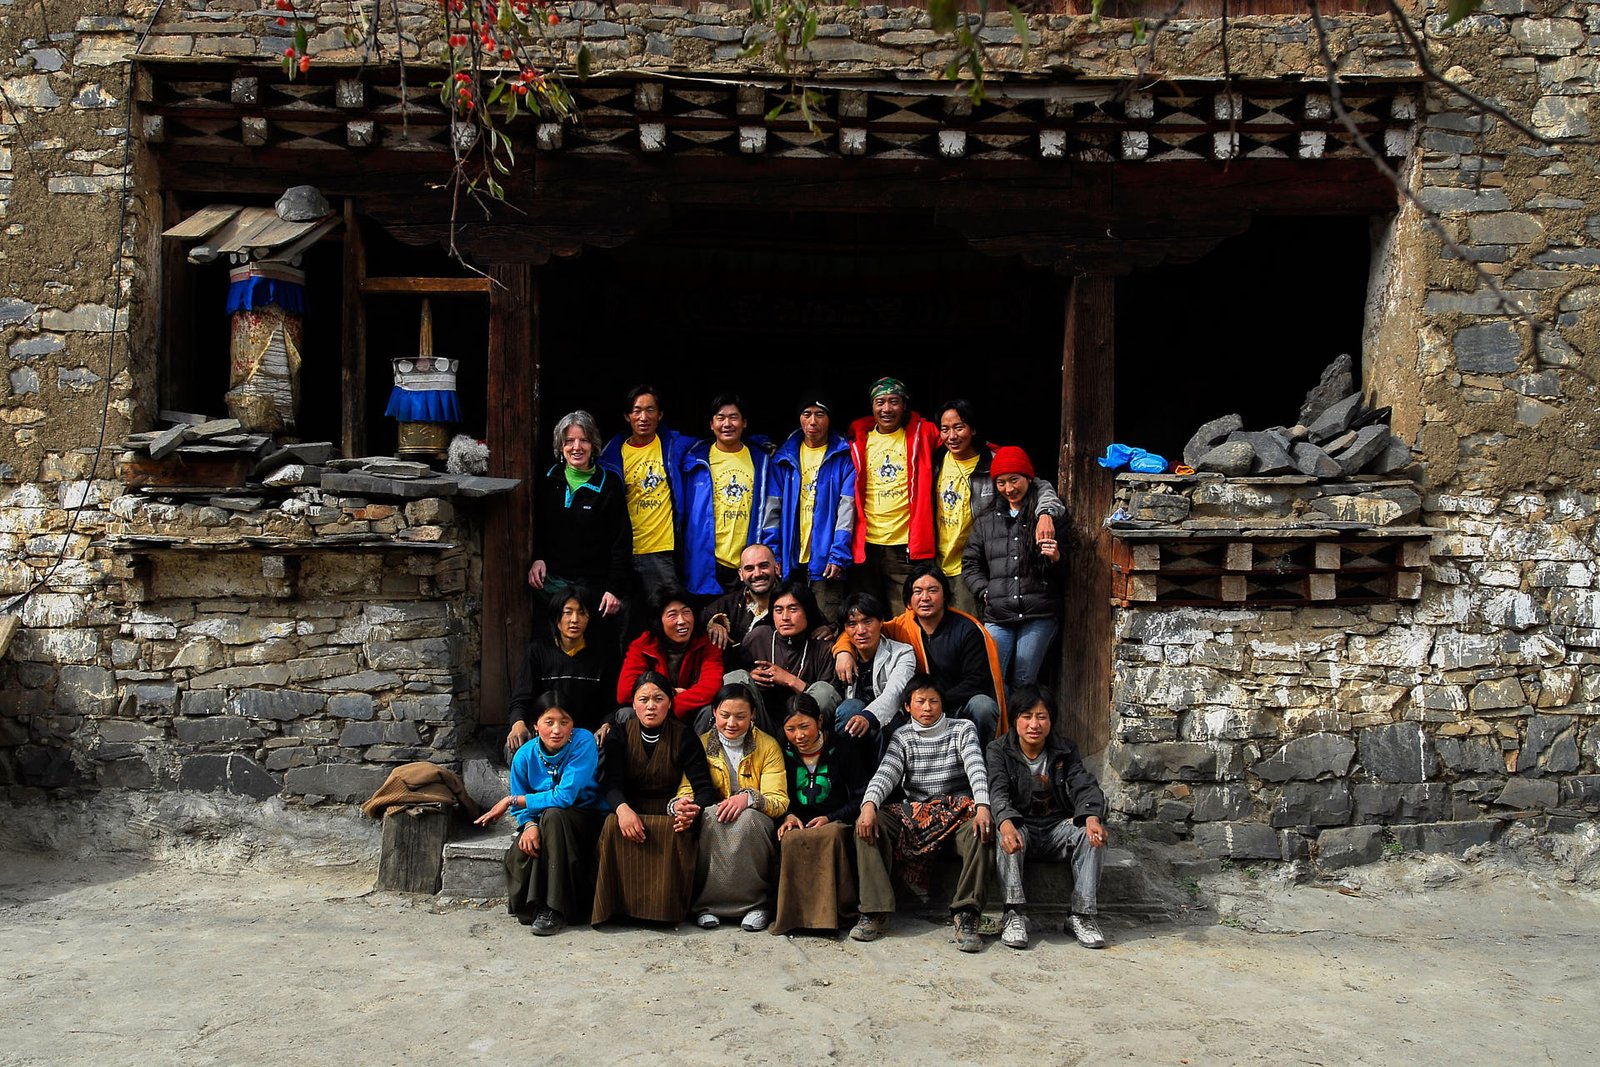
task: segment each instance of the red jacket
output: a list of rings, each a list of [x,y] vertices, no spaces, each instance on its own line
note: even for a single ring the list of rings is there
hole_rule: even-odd
[[[674,686],[683,688],[683,692],[674,694],[673,712],[678,719],[692,723],[692,716],[710,703],[722,683],[723,667],[721,651],[703,634],[696,634],[691,639]],[[617,698],[620,705],[628,706],[631,702],[633,686],[646,671],[653,670],[672,678],[660,640],[653,632],[647,631],[638,636],[628,647],[618,681]]]
[[[910,515],[908,538],[909,557],[914,560],[932,559],[936,553],[932,454],[939,444],[939,428],[912,411],[905,424]],[[876,425],[874,419],[868,415],[851,423],[851,452],[856,471],[855,500],[856,520],[854,536],[854,562],[864,563],[867,532],[865,501],[868,476],[866,472],[868,435]]]

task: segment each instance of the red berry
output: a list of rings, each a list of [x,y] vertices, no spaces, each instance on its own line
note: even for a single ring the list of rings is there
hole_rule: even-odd
[[[277,26],[287,26],[287,20],[283,17],[279,17],[275,19]]]
[[[556,26],[559,22],[559,17],[556,13],[552,12],[547,16],[547,21],[550,26]]]
[[[307,56],[302,56],[299,61],[299,70],[303,73],[308,71],[311,64],[311,57]]]
[[[296,50],[292,46],[285,49],[284,55],[291,58],[296,55]]]

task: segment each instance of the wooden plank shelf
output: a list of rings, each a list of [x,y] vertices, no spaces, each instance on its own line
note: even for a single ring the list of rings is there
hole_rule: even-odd
[[[1294,539],[1262,540],[1178,539],[1157,542],[1113,539],[1111,603],[1125,607],[1141,604],[1168,606],[1310,605],[1367,604],[1420,598],[1423,569],[1428,565],[1432,531],[1420,538],[1418,529],[1407,539],[1376,537],[1314,541]]]

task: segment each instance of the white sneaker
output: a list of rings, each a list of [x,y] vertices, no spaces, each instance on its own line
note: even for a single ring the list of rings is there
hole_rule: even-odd
[[[710,929],[718,927],[721,921],[719,917],[709,912],[702,912],[695,919],[696,925],[703,929]]]
[[[1107,942],[1094,916],[1071,914],[1066,922],[1066,932],[1070,932],[1083,947],[1091,949],[1101,949],[1106,947]]]
[[[741,928],[746,931],[755,932],[763,930],[770,924],[770,919],[766,910],[762,908],[755,908],[746,913],[741,922]]]
[[[1002,923],[1001,942],[1008,947],[1019,949],[1026,949],[1029,944],[1029,936],[1027,920],[1022,914],[1012,909],[1008,909],[1004,914]]]

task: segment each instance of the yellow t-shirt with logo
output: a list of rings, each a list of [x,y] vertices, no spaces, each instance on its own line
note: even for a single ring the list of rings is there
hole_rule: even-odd
[[[738,452],[728,453],[712,445],[709,455],[713,492],[713,511],[715,527],[715,556],[718,563],[728,567],[737,567],[740,555],[748,543],[751,515],[754,505],[754,464],[748,447],[742,447]]]
[[[939,565],[947,576],[958,576],[961,571],[961,559],[971,527],[970,488],[970,477],[980,457],[976,454],[966,460],[959,460],[946,452],[937,475],[937,513],[936,517]]]
[[[670,484],[664,462],[661,438],[657,436],[648,445],[636,447],[624,441],[622,446],[623,477],[626,490],[626,502],[632,527],[634,555],[641,555],[671,551],[676,547]]]
[[[799,526],[800,548],[798,563],[809,564],[811,557],[811,535],[816,504],[817,477],[826,451],[826,446],[809,446],[802,443],[800,447],[800,503]]]
[[[867,463],[864,503],[867,543],[881,545],[903,545],[908,543],[910,510],[905,429],[899,429],[891,434],[884,434],[875,428],[867,434]]]

